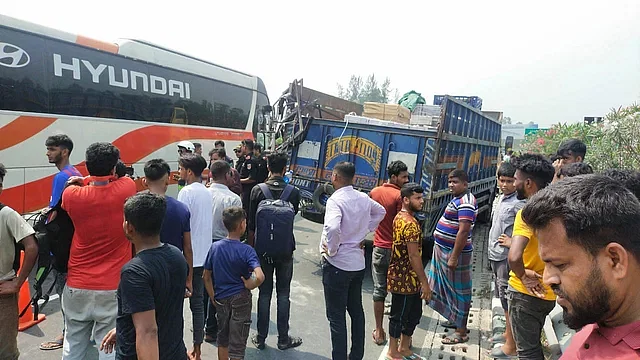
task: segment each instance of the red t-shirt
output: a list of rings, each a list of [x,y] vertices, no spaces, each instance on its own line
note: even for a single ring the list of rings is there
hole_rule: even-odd
[[[131,258],[131,243],[126,239],[123,228],[123,207],[127,198],[136,194],[136,186],[133,180],[128,177],[124,177],[104,185],[69,186],[62,195],[62,208],[67,211],[74,225],[75,230],[71,246],[68,268],[67,286],[74,288],[88,290],[117,290],[120,278],[120,270]],[[88,180],[97,182],[108,181],[111,177],[93,177]]]
[[[370,193],[370,197],[384,207],[386,211],[386,215],[379,224],[374,235],[374,246],[382,248],[391,249],[393,242],[393,222],[396,215],[402,208],[402,201],[399,187],[393,184],[386,183],[381,186],[374,188]]]

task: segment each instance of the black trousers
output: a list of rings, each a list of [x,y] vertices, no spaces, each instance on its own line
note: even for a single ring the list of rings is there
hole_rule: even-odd
[[[414,332],[416,327],[419,323],[422,316],[422,301],[419,293],[415,294],[405,295],[397,294],[393,293],[389,318],[389,335],[394,338],[399,339],[403,333],[403,335],[411,337]]]

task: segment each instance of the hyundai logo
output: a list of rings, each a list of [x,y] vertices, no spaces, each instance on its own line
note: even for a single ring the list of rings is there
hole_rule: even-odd
[[[13,68],[18,68],[23,67],[29,64],[30,60],[30,56],[26,51],[19,47],[8,43],[0,42],[0,65],[3,66]]]

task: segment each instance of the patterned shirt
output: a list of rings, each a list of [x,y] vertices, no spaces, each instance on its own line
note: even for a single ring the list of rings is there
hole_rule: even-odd
[[[387,291],[391,293],[400,294],[414,294],[419,292],[421,284],[415,271],[413,270],[408,252],[407,243],[417,243],[420,255],[422,254],[422,246],[421,231],[417,220],[410,214],[406,211],[400,211],[393,220],[393,240],[392,253],[387,278]]]
[[[437,224],[436,228],[433,235],[437,244],[450,249],[454,247],[457,234],[459,230],[459,224],[460,220],[470,221],[472,230],[477,216],[477,201],[473,194],[469,191],[458,197],[453,198],[446,208],[444,213]],[[471,239],[472,237],[472,231],[470,231],[466,244],[462,251],[469,252],[473,250]]]

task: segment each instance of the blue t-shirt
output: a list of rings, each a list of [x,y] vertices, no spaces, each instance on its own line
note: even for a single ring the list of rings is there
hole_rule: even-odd
[[[241,277],[248,279],[255,268],[260,267],[260,263],[256,253],[252,247],[237,240],[222,239],[212,244],[205,260],[204,269],[211,271],[214,285],[215,299],[221,300],[235,295],[246,289]]]
[[[54,176],[49,206],[51,208],[55,207],[60,200],[63,192],[65,188],[66,183],[71,176],[83,176],[75,167],[71,165],[67,165],[58,173]]]
[[[171,197],[166,196],[167,206],[160,235],[161,242],[173,245],[183,252],[183,234],[186,232],[190,232],[190,213],[186,205]]]

